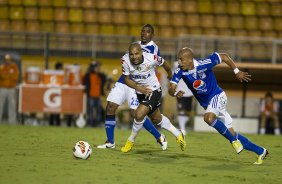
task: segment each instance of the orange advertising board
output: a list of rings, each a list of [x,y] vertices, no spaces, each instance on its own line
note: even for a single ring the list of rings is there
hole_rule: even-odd
[[[23,84],[20,86],[19,103],[19,113],[35,113],[39,112],[50,113],[57,113],[76,114],[85,113],[86,105],[86,98],[84,92],[84,86],[62,86],[52,87],[44,85]]]

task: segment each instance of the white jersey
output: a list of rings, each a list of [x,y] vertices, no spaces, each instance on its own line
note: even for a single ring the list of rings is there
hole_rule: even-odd
[[[137,65],[131,64],[128,53],[123,56],[121,60],[122,64],[122,69],[123,75],[128,76],[134,81],[138,84],[142,86],[146,86],[147,87],[153,91],[158,89],[161,86],[156,75],[155,70],[157,66],[159,66],[163,65],[164,61],[165,60],[161,57],[154,54],[143,52],[143,61],[141,64]]]
[[[193,96],[193,94],[189,88],[188,88],[186,84],[183,80],[182,78],[177,85],[176,91],[184,91],[183,97],[189,97]],[[178,62],[174,62],[174,70],[176,70],[178,66]]]

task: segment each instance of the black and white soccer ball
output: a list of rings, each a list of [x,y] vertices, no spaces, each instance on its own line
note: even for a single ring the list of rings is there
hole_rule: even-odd
[[[79,141],[74,145],[73,150],[73,154],[75,158],[83,159],[85,160],[89,158],[92,152],[92,149],[88,142],[84,141]]]

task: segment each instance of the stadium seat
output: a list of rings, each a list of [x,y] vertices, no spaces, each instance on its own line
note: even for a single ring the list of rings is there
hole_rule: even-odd
[[[200,18],[199,14],[187,14],[186,17],[186,26],[191,27],[189,28],[193,27],[191,28],[195,27],[199,27],[200,25]]]
[[[261,44],[252,44],[252,57],[258,59],[266,59],[268,56],[267,51],[268,51],[265,45]]]
[[[265,2],[266,3],[261,2],[259,3],[257,3],[256,6],[256,14],[259,15],[266,16],[270,15],[270,7],[269,3]]]
[[[106,35],[113,35],[115,31],[114,29],[114,25],[110,24],[101,24],[99,30],[99,34]]]
[[[274,38],[278,37],[278,35],[276,31],[272,30],[266,30],[268,31],[263,31],[263,35],[262,33],[263,37]]]
[[[244,15],[248,16],[252,15],[256,15],[256,7],[254,2],[248,1],[246,2],[242,2],[241,7],[241,14]]]
[[[24,16],[26,20],[37,20],[39,16],[38,15],[38,9],[33,7],[26,7],[24,10]]]
[[[244,21],[242,16],[231,16],[230,28],[231,27],[233,29],[243,29],[244,23],[243,25],[243,21]]]
[[[0,0],[0,5],[3,6],[8,4],[8,0]]]
[[[226,36],[232,36],[233,35],[233,31],[230,29],[219,29],[218,31],[219,35]]]
[[[52,32],[50,33],[54,32],[54,25],[53,21],[41,21],[40,24],[40,31],[43,32]]]
[[[236,36],[247,36],[248,35],[248,31],[244,29],[236,29],[233,31],[235,37]]]
[[[201,27],[206,28],[213,28],[214,26],[214,16],[210,14],[202,14],[200,17],[200,19]]]
[[[147,0],[145,1],[140,1],[140,10],[145,11],[153,11],[155,9],[154,5],[154,1],[152,0]]]
[[[82,0],[82,7],[85,8],[95,8],[95,1],[93,0]]]
[[[198,5],[197,9],[198,7],[198,12],[201,13],[212,13],[212,3],[208,0],[204,1],[198,1]]]
[[[50,0],[38,0],[38,6],[41,7],[48,6],[48,7],[52,6],[52,1]]]
[[[270,17],[260,17],[259,20],[259,28],[262,30],[273,30],[273,19]],[[280,22],[281,23],[282,25],[282,22]]]
[[[109,9],[110,7],[110,0],[99,0],[95,1],[96,6],[95,4],[96,8],[101,9]]]
[[[10,6],[9,15],[10,19],[13,20],[23,20],[24,16],[24,12],[23,7],[17,6],[12,6],[11,8]]]
[[[117,0],[119,1],[115,0],[111,0],[110,5],[111,3],[111,8],[114,10],[121,10],[125,9],[124,3],[125,5],[125,0]]]
[[[281,2],[279,3],[272,3],[271,6],[271,11],[270,11],[272,16],[274,16],[281,17],[282,15],[282,6]]]
[[[170,15],[169,13],[165,12],[159,12],[158,14],[157,12],[156,24],[160,26],[169,26],[171,24]]]
[[[129,11],[128,14],[128,24],[133,25],[137,25],[141,24],[141,18],[142,20],[141,13],[138,11]]]
[[[154,6],[154,10],[159,12],[159,11],[163,12],[167,12],[169,11],[169,7],[168,0],[155,0]]]
[[[132,25],[129,27],[130,35],[131,36],[135,36],[139,37],[140,36],[141,26],[142,25]]]
[[[112,19],[114,23],[119,24],[125,24],[129,21],[127,19],[128,17],[127,12],[125,11],[113,11],[112,15]]]
[[[86,24],[85,27],[85,33],[88,34],[92,34],[90,35],[97,34],[99,33],[99,25],[97,24]]]
[[[225,15],[216,15],[215,18],[215,27],[217,28],[224,29],[229,28],[229,22],[230,24],[229,16]]]
[[[152,24],[154,26],[156,23],[156,14],[153,12],[143,12],[142,15],[142,24]]]
[[[16,5],[22,5],[22,0],[8,0],[9,5],[13,5],[11,6]]]
[[[37,6],[37,0],[23,0],[24,7],[25,6]]]
[[[176,38],[176,36],[180,36],[187,35],[188,34],[188,30],[187,27],[183,27],[185,26],[181,27],[174,27],[175,34],[174,32]]]
[[[183,1],[181,0],[175,0],[173,1],[169,1],[169,11],[172,13],[181,13],[183,10]]]
[[[76,8],[80,8],[81,6],[81,0],[68,0],[67,3],[68,8],[69,7]]]
[[[63,8],[67,6],[67,0],[53,0],[52,5],[55,7],[63,7]]]
[[[183,4],[183,11],[188,14],[191,13],[195,13],[199,12],[197,10],[198,5],[197,2],[199,1],[194,0],[190,0],[188,1],[184,1]]]
[[[246,16],[244,20],[244,28],[248,30],[253,30],[258,29],[258,21],[257,17],[253,16]]]
[[[26,37],[23,35],[12,35],[12,42],[11,40],[12,44],[12,47],[15,48],[22,48],[26,47]]]
[[[73,50],[82,51],[89,50],[89,48],[91,48],[87,39],[83,37],[73,37],[72,40],[72,48]]]
[[[280,17],[275,17],[274,20],[274,29],[278,31],[282,31],[282,26],[281,21],[282,23],[282,18]]]
[[[140,6],[139,8],[139,1],[137,0],[126,0],[125,5],[127,10],[132,10],[130,11],[135,10],[139,10]]]
[[[118,24],[120,25],[116,25],[115,28],[115,34],[118,35],[128,35],[129,33],[129,28],[125,23],[124,25]]]
[[[87,23],[92,23],[97,22],[97,11],[93,9],[84,9],[83,14],[83,21]]]
[[[70,27],[71,33],[79,34],[83,34],[84,32],[84,28],[85,28],[83,23],[72,23]]]
[[[203,34],[208,35],[218,35],[218,30],[215,28],[206,28],[208,29],[203,29]]]
[[[68,21],[68,12],[67,8],[55,8],[54,13],[54,20],[57,21]]]
[[[239,57],[242,59],[247,59],[251,58],[252,53],[252,49],[251,45],[247,42],[243,42],[239,44],[238,54],[238,58]],[[236,35],[239,36],[243,36],[241,35]]]
[[[261,37],[262,36],[262,32],[259,30],[251,30],[253,31],[249,31],[248,34],[250,37]]]
[[[38,21],[27,21],[25,25],[26,29],[25,31],[30,32],[40,32],[40,25]]]
[[[171,25],[176,26],[185,26],[186,24],[186,19],[184,18],[186,18],[185,14],[181,13],[172,13],[171,16]]]
[[[213,13],[218,14],[225,14],[227,13],[226,8],[226,3],[223,1],[213,1],[212,4],[212,9]]]
[[[1,20],[0,18],[0,31],[10,31],[10,21],[8,20]]]
[[[60,33],[69,33],[70,31],[70,27],[68,23],[66,22],[59,22],[55,24],[55,32]]]
[[[7,6],[0,6],[0,19],[8,19],[9,17],[9,10]]]
[[[112,11],[110,10],[98,10],[97,12],[98,16],[96,17],[100,17],[98,19],[98,22],[103,23],[112,23]]]
[[[70,8],[68,12],[69,16],[69,20],[70,22],[74,22],[79,23],[83,21],[83,13],[81,8]]]
[[[237,1],[227,1],[227,6],[226,10],[227,8],[227,13],[231,15],[236,15],[240,14],[240,3]]]
[[[42,21],[52,21],[53,19],[53,8],[47,7],[41,7],[39,10],[39,19]]]
[[[159,26],[159,31],[158,35],[159,37],[170,38],[175,36],[174,30],[173,27],[169,26]]]

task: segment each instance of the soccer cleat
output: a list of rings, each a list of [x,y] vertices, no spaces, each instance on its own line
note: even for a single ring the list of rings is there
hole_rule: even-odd
[[[115,148],[115,143],[113,143],[113,144],[108,141],[107,140],[104,144],[96,146],[98,147],[96,148],[104,148],[102,149],[109,148]]]
[[[121,150],[123,153],[127,153],[131,151],[133,147],[134,143],[134,142],[129,141],[131,140],[127,140],[125,146],[122,147]]]
[[[238,154],[243,150],[243,146],[239,140],[238,139],[236,140],[231,143],[233,147],[237,153]]]
[[[166,150],[167,148],[168,143],[166,139],[166,136],[163,134],[162,133],[160,137],[157,141],[161,146],[162,150]]]
[[[261,165],[262,164],[264,159],[265,159],[268,154],[268,151],[264,148],[263,147],[264,150],[262,154],[257,156],[259,157],[258,158],[256,162],[253,163],[256,165]]]
[[[186,146],[185,137],[183,133],[181,131],[181,134],[177,137],[177,141],[179,144],[182,151],[184,151]]]

